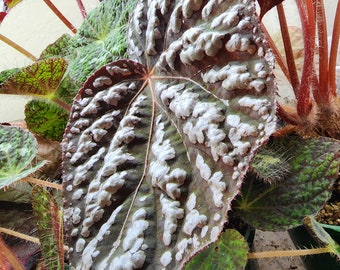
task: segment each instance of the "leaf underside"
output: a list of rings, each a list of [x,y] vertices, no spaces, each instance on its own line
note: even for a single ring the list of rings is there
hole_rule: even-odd
[[[129,25],[128,51],[132,60],[119,60],[101,68],[90,77],[75,98],[62,144],[64,156],[63,172],[65,224],[69,239],[71,265],[78,269],[180,269],[195,253],[217,240],[226,221],[231,202],[238,192],[255,150],[266,141],[275,128],[274,86],[272,72],[273,58],[261,33],[254,11],[253,1],[212,1],[140,1],[136,6]]]
[[[340,146],[339,141],[323,137],[307,139],[303,139],[297,136],[286,136],[288,137],[277,138],[270,144],[266,147],[281,151],[278,158],[285,158],[290,170],[281,176],[281,181],[271,185],[261,182],[255,177],[246,180],[242,188],[241,196],[236,200],[234,207],[239,209],[242,217],[247,223],[251,224],[255,227],[265,230],[277,230],[291,228],[300,224],[305,216],[315,213],[321,208],[330,195],[329,187],[334,183],[338,176],[340,160]]]
[[[340,257],[340,246],[331,236],[323,227],[321,223],[319,223],[311,216],[307,216],[304,220],[304,224],[307,230],[314,239],[322,246],[329,248],[329,251],[339,259]],[[334,226],[337,227],[339,226]]]
[[[32,134],[22,129],[17,127],[7,126],[0,126],[0,189],[11,184],[16,181],[27,176],[42,167],[46,162],[41,162],[37,163],[34,167],[29,167],[36,154],[37,150],[37,144],[36,140]]]

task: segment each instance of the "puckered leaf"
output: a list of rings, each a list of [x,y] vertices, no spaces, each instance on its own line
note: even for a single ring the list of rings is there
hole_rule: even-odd
[[[135,7],[129,27],[129,54],[135,60],[120,60],[104,66],[90,77],[75,98],[63,142],[64,162],[63,178],[65,205],[65,224],[70,240],[70,262],[76,269],[118,269],[122,267],[129,269],[180,269],[188,259],[218,238],[227,219],[233,198],[238,194],[242,181],[255,150],[266,141],[275,128],[274,84],[272,74],[273,57],[259,28],[252,1],[156,1],[140,1]]]
[[[9,126],[0,126],[0,189],[6,186],[11,184],[16,181],[27,176],[43,166],[45,162],[40,162],[33,167],[29,166],[36,154],[37,150],[37,142],[32,134],[20,128]]]
[[[225,269],[242,270],[245,268],[247,261],[248,245],[243,236],[237,231],[232,229],[229,229],[222,233],[220,239],[216,243],[212,244],[205,250],[197,255],[187,264],[185,269],[190,270],[198,270]]]
[[[308,139],[303,139],[297,136],[286,136],[288,137],[276,138],[271,145],[270,143],[267,147],[275,149],[275,152],[281,151],[280,158],[285,159],[289,166],[289,171],[281,172],[281,180],[272,185],[267,184],[259,181],[254,176],[245,182],[242,188],[242,196],[237,199],[235,207],[241,211],[241,215],[246,221],[255,227],[267,230],[276,230],[290,228],[301,224],[304,217],[318,211],[329,197],[330,193],[328,189],[334,182],[338,176],[340,161],[340,145],[339,141],[323,137]]]

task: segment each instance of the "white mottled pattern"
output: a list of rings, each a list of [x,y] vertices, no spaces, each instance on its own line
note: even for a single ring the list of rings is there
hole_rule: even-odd
[[[182,219],[184,216],[184,209],[180,208],[180,204],[179,201],[172,200],[167,198],[162,194],[161,193],[160,200],[162,210],[162,214],[164,218],[163,239],[164,244],[167,246],[171,244],[171,235],[176,231],[177,227],[177,221],[178,219]]]

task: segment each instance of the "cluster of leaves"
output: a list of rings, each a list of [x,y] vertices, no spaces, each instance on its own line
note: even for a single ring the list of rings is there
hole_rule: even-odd
[[[133,10],[135,1],[123,1],[118,0],[103,2],[89,14],[79,29],[76,35],[72,37],[66,34],[62,36],[54,43],[48,46],[41,54],[38,61],[27,67],[6,71],[0,73],[0,93],[7,94],[27,95],[36,98],[26,105],[25,111],[27,127],[33,132],[51,140],[61,140],[64,132],[73,98],[87,78],[96,70],[103,65],[112,61],[126,56],[126,29],[129,16]]]
[[[250,1],[242,4],[236,0],[225,3],[194,1],[141,1],[136,5],[135,1],[106,0],[89,16],[74,37],[63,36],[43,52],[38,62],[28,67],[2,74],[0,82],[2,92],[38,96],[26,107],[26,120],[31,130],[53,140],[60,139],[67,121],[67,127],[63,142],[65,221],[71,265],[83,269],[123,265],[132,269],[150,266],[169,268],[185,267],[189,269],[243,269],[247,261],[248,246],[241,235],[232,228],[222,232],[231,209],[255,227],[270,230],[286,229],[299,224],[304,217],[318,211],[330,194],[328,188],[338,178],[340,150],[339,137],[304,137],[319,131],[323,134],[336,135],[338,126],[328,132],[320,125],[324,109],[334,101],[333,84],[321,93],[317,88],[325,85],[320,71],[320,83],[316,83],[313,70],[314,58],[306,53],[302,82],[295,81],[293,64],[287,59],[288,67],[282,66],[296,91],[298,103],[295,115],[279,104],[279,115],[287,124],[295,124],[298,135],[282,133],[273,137],[265,147],[260,148],[273,132],[276,120],[271,55],[261,32]],[[61,219],[56,202],[47,191],[36,186],[33,190],[33,206],[40,225],[37,231],[47,241],[41,244],[45,262],[52,269],[62,269],[64,263]],[[305,43],[314,43],[313,26],[317,20],[321,38],[324,18],[311,13],[320,9],[321,1],[300,2],[300,14],[303,19]],[[310,216],[304,222],[317,240],[326,247],[325,251],[338,255],[339,247]],[[16,164],[6,147],[6,136],[1,144],[1,163]],[[273,6],[280,6],[282,1],[263,1],[258,1],[261,7],[261,18]],[[10,171],[16,175],[26,172],[29,161],[23,164],[13,166]],[[68,116],[72,98],[86,79],[73,104],[69,121]],[[320,108],[317,122],[310,116],[316,106]],[[307,87],[305,81],[313,78],[313,89]],[[26,160],[34,156],[34,152],[26,151]],[[272,42],[277,59],[283,59]],[[333,61],[326,76],[332,77]],[[318,99],[327,91],[327,99]],[[31,142],[34,149],[34,139],[25,135]],[[126,21],[134,9],[131,22]],[[133,60],[113,61],[127,57]],[[264,49],[264,54],[256,52]],[[56,105],[41,98],[53,101]]]

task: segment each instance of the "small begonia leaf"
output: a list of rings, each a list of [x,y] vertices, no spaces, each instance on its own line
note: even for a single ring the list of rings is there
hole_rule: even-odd
[[[219,239],[214,243],[210,245],[204,250],[195,256],[189,262],[185,267],[186,270],[198,270],[223,269],[244,270],[247,263],[248,245],[243,236],[237,231],[232,229],[229,229],[222,233]]]
[[[67,68],[67,63],[64,59],[60,58],[51,58],[43,60],[34,63],[24,68],[17,72],[8,79],[2,84],[0,89],[0,93],[11,94],[26,95],[43,97],[48,98],[52,97],[57,89],[64,74]]]
[[[339,258],[340,260],[340,244],[336,242],[326,230],[323,224],[319,223],[311,216],[306,216],[304,220],[304,224],[307,230],[314,239],[322,246],[329,248],[329,252],[336,256],[338,260]],[[338,226],[333,226],[336,227],[340,227]]]
[[[280,181],[276,181],[272,184],[265,183],[258,180],[256,176],[249,175],[242,187],[241,195],[235,202],[233,206],[240,211],[240,215],[247,223],[251,224],[255,227],[265,230],[277,230],[291,228],[301,224],[304,217],[317,212],[329,197],[330,195],[329,187],[334,183],[338,176],[340,161],[340,143],[336,140],[324,137],[303,139],[298,136],[286,136],[288,137],[276,138],[267,147],[275,149],[276,152],[281,151],[280,156],[288,162],[289,170],[279,172],[281,175]]]
[[[37,149],[37,144],[36,140],[33,135],[29,132],[17,127],[9,126],[0,126],[0,189],[1,189],[25,177],[34,172],[40,168],[46,163],[42,161],[38,163],[33,167],[29,166],[36,155]]]
[[[65,127],[69,117],[69,112],[60,107],[53,103],[40,100],[32,100],[27,103],[25,107],[25,119],[28,129],[33,132],[40,135],[44,138],[50,139],[56,141],[61,141],[64,133]]]

